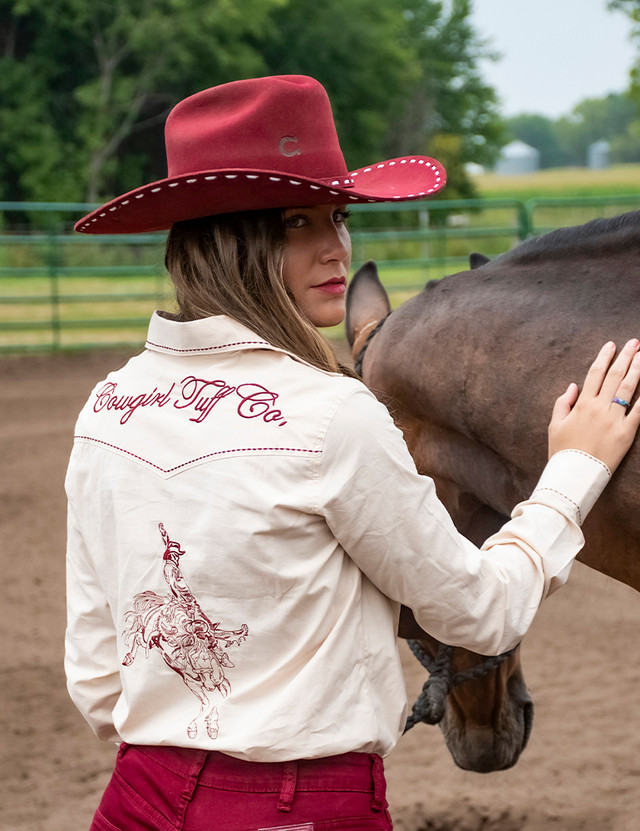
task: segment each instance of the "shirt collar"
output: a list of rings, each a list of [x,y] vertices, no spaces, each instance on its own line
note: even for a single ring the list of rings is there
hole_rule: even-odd
[[[146,344],[148,350],[165,354],[189,356],[209,355],[219,353],[246,350],[269,350],[287,355],[296,361],[307,366],[313,366],[297,355],[279,347],[274,346],[244,325],[225,315],[217,315],[191,321],[179,321],[166,316],[163,312],[155,311],[150,322]],[[342,373],[332,373],[312,367],[323,374],[340,376]]]
[[[213,316],[192,321],[180,322],[165,316],[161,312],[155,311],[150,322],[146,345],[147,349],[167,354],[192,355],[202,355],[246,349],[276,349],[272,345],[246,327],[227,316]]]

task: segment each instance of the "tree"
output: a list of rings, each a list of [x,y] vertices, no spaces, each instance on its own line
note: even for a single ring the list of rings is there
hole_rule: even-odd
[[[640,160],[640,146],[633,132],[637,133],[638,108],[629,93],[607,95],[599,99],[586,99],[578,104],[569,116],[559,119],[555,127],[555,133],[559,142],[563,147],[569,164],[581,166],[586,164],[589,145],[600,140],[606,140],[610,143],[612,160],[623,161],[615,156],[618,151],[626,160]]]
[[[170,106],[189,92],[236,78],[259,74],[264,68],[261,56],[248,40],[268,24],[269,12],[286,0],[244,0],[241,8],[232,0],[214,0],[205,4],[193,0],[0,0],[0,16],[5,34],[0,73],[2,87],[1,144],[9,152],[14,183],[32,198],[80,198],[95,201],[118,184],[119,151],[135,135],[163,122]],[[15,122],[8,112],[16,107],[20,112]]]
[[[568,116],[564,116],[554,121],[544,116],[533,114],[525,114],[509,119],[507,125],[512,136],[535,147],[541,153],[541,167],[554,167],[567,165],[584,166],[587,162],[589,146],[598,141],[605,140],[610,144],[610,159],[614,162],[631,162],[640,161],[640,124],[637,105],[629,93],[616,93],[597,99],[585,99],[576,106]]]
[[[447,193],[468,193],[464,162],[490,160],[500,144],[501,124],[496,112],[495,93],[482,82],[475,64],[484,51],[469,25],[470,0],[450,0],[445,11],[443,2],[424,0],[207,0],[0,0],[0,195],[10,199],[98,201],[166,174],[161,126],[171,106],[189,93],[231,80],[265,74],[304,73],[318,78],[329,91],[347,164],[354,168],[386,155],[400,155],[410,152],[436,155],[438,147],[447,155],[452,173]]]
[[[630,35],[631,40],[640,45],[640,0],[610,0],[607,4],[608,9],[615,11],[620,11],[626,14],[630,20],[632,24]],[[636,101],[640,103],[640,57],[636,61],[630,72],[630,94]]]
[[[465,172],[464,163],[492,164],[506,138],[504,123],[499,114],[495,90],[484,82],[477,67],[479,59],[496,57],[476,35],[469,21],[471,6],[470,0],[452,0],[445,14],[443,3],[420,0],[406,0],[404,14],[407,24],[406,45],[415,52],[421,70],[408,91],[402,118],[393,127],[388,136],[387,146],[392,153],[420,151],[437,156],[436,147],[445,148],[450,173],[445,198],[474,195],[473,187]]]
[[[632,67],[630,75],[629,99],[636,105],[636,116],[628,125],[624,134],[617,136],[611,140],[611,147],[612,157],[621,162],[634,161],[640,161],[640,56]],[[618,10],[626,13],[632,22],[631,37],[634,42],[640,45],[640,0],[610,0],[607,7],[612,10]]]
[[[63,122],[69,115],[65,102],[62,51],[65,42],[57,43],[57,38],[52,39],[55,48],[51,50],[47,32],[40,33],[36,15],[30,14],[29,3],[1,0],[0,10],[0,192],[4,198],[53,199],[61,200],[78,198],[70,171],[75,161],[71,148],[57,129],[55,112]],[[54,190],[50,185],[53,181],[58,185]]]

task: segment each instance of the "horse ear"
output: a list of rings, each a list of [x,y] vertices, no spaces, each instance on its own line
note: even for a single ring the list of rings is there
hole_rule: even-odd
[[[472,270],[480,267],[490,262],[490,259],[484,255],[476,252],[470,254],[469,259],[470,263],[470,267]]]
[[[352,347],[359,332],[368,324],[375,323],[388,315],[392,309],[387,293],[378,276],[378,271],[374,261],[368,261],[357,270],[348,287],[346,298],[346,331],[348,342]]]

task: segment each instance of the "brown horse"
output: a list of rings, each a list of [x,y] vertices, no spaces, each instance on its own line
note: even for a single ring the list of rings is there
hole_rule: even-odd
[[[621,345],[630,337],[640,335],[640,211],[557,231],[523,243],[492,261],[473,255],[474,269],[428,283],[423,291],[393,312],[372,262],[362,267],[351,283],[347,303],[347,334],[366,384],[387,404],[402,431],[419,470],[431,476],[458,529],[479,545],[506,520],[514,504],[530,495],[547,458],[547,427],[553,403],[571,381],[580,382],[602,344],[610,339]],[[517,652],[480,679],[465,682],[449,691],[441,727],[457,765],[486,772],[515,764],[530,730],[531,710]],[[636,501],[640,486],[640,449],[634,446],[584,524],[586,543],[579,559],[595,569],[640,590],[640,558],[637,552],[640,524]],[[404,612],[401,636],[420,638],[419,645],[433,657],[437,648]],[[482,659],[456,648],[451,656],[455,672]]]

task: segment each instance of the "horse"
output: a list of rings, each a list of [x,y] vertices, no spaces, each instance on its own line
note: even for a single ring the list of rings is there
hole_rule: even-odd
[[[366,263],[353,278],[347,296],[347,336],[364,382],[391,410],[420,472],[430,475],[458,530],[479,545],[506,521],[513,506],[530,495],[547,459],[547,427],[553,403],[571,381],[580,382],[603,343],[610,339],[620,346],[632,336],[640,336],[640,210],[554,231],[526,241],[492,260],[474,253],[470,258],[471,269],[429,282],[422,291],[393,312],[374,263]],[[449,689],[443,685],[440,727],[455,762],[462,768],[484,772],[510,767],[517,762],[529,736],[533,713],[517,649],[487,674]],[[585,544],[578,559],[597,570],[640,591],[640,559],[637,555],[640,521],[636,501],[640,486],[640,448],[634,445],[584,523]],[[409,610],[403,610],[399,635],[414,639],[434,669],[440,646],[419,629]],[[459,648],[449,649],[448,679],[484,660]]]

